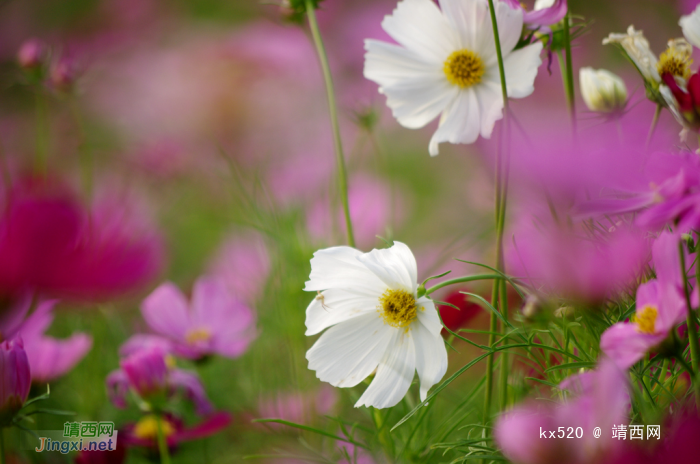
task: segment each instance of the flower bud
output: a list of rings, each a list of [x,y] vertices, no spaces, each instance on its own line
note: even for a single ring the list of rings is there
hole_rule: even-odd
[[[591,111],[605,113],[614,113],[621,112],[624,108],[627,102],[628,95],[625,83],[620,77],[604,69],[598,70],[588,67],[580,68],[580,83],[582,96],[587,106]]]
[[[29,70],[38,68],[43,65],[47,54],[47,48],[45,43],[38,39],[34,38],[25,41],[20,47],[17,54],[17,60],[21,68]]]
[[[30,368],[27,356],[20,339],[15,339],[0,343],[0,426],[6,425],[12,418],[16,412],[20,410],[26,401],[28,396],[31,384]]]
[[[159,350],[155,349],[153,350],[146,350],[138,352],[124,359],[120,364],[132,388],[144,399],[154,396],[165,391],[167,384],[168,369],[165,354]]]

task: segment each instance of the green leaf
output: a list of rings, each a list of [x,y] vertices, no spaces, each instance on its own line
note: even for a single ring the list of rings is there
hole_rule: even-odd
[[[596,362],[578,362],[574,363],[569,363],[561,364],[549,367],[544,371],[545,373],[558,370],[571,369],[587,368],[591,368],[596,366]]]

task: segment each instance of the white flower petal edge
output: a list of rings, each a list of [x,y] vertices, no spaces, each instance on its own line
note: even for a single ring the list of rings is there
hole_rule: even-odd
[[[502,118],[503,104],[497,58],[487,0],[439,0],[440,8],[431,0],[404,0],[399,2],[394,12],[383,21],[382,26],[400,45],[373,40],[366,40],[365,77],[379,84],[379,92],[387,97],[387,105],[402,126],[412,129],[423,127],[440,115],[439,125],[429,144],[429,152],[432,157],[439,153],[439,144],[443,142],[471,144],[480,136],[490,138],[495,122]],[[541,62],[542,42],[537,42],[515,51],[523,26],[523,10],[512,8],[504,2],[498,2],[496,8],[509,98],[524,98],[534,91],[534,80]],[[456,83],[454,72],[448,66],[454,53],[467,51],[476,55],[477,66],[464,68],[470,77]]]
[[[691,44],[700,49],[700,5],[690,15],[682,16],[679,22],[685,37]]]
[[[348,247],[338,247],[317,251],[311,261],[312,271],[305,290],[320,291],[308,307],[306,313],[307,335],[313,335],[327,329],[306,354],[310,369],[315,371],[319,379],[338,387],[353,387],[376,371],[375,377],[355,406],[392,407],[405,396],[417,369],[419,375],[421,400],[426,399],[428,390],[444,376],[447,368],[447,352],[441,334],[442,326],[434,303],[427,296],[416,299],[417,283],[417,263],[410,249],[399,241],[390,248],[363,253]],[[398,327],[387,322],[381,299],[389,292],[407,293],[415,299],[415,317],[409,320],[408,325]]]

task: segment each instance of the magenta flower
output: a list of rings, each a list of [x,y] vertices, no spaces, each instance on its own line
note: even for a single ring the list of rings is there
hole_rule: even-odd
[[[0,293],[11,296],[20,294],[29,289],[53,296],[84,300],[110,298],[136,289],[155,277],[163,263],[162,241],[152,228],[137,227],[132,206],[123,196],[113,200],[107,196],[97,200],[93,211],[85,211],[68,189],[57,183],[29,180],[17,184],[9,194],[7,203],[0,221],[0,260],[4,264],[0,269]]]
[[[513,239],[506,249],[506,267],[509,273],[527,281],[535,288],[565,297],[595,303],[610,297],[633,283],[637,275],[648,259],[648,242],[641,234],[634,230],[622,227],[612,232],[591,234],[582,227],[565,227],[532,219],[528,221],[520,221],[512,235]]]
[[[385,183],[366,175],[355,176],[350,181],[348,195],[349,205],[355,236],[360,248],[371,248],[377,241],[377,235],[381,236],[386,235],[387,227],[396,227],[402,216],[402,205],[392,204],[392,198],[397,200],[405,196],[397,192],[392,192]],[[307,216],[307,227],[313,239],[333,243],[337,242],[332,237],[342,236],[345,232],[345,218],[342,209],[334,207],[329,198],[322,198],[311,207]]]
[[[675,230],[684,233],[700,227],[700,157],[687,151],[678,154],[654,153],[644,167],[644,174],[637,176],[645,189],[637,188],[618,192],[622,195],[609,196],[584,202],[576,208],[577,216],[586,217],[607,214],[616,214],[639,213],[635,221],[638,226],[651,230],[659,230],[668,225],[673,225]]]
[[[231,358],[239,357],[257,335],[255,327],[255,315],[253,311],[233,296],[221,279],[210,277],[201,277],[194,284],[191,303],[174,284],[167,282],[161,285],[142,302],[141,309],[144,318],[149,326],[155,333],[167,338],[173,343],[173,350],[180,356],[195,359],[211,354],[217,354]]]
[[[209,414],[212,410],[212,406],[207,397],[201,382],[196,374],[169,366],[166,353],[159,349],[153,348],[134,353],[120,361],[121,368],[109,374],[106,380],[109,395],[112,402],[117,408],[126,408],[126,396],[130,390],[136,393],[142,399],[149,402],[160,402],[179,392],[194,404],[198,414]]]
[[[76,333],[65,339],[58,339],[44,335],[53,321],[53,308],[57,302],[53,300],[39,301],[33,313],[27,317],[32,301],[32,297],[29,293],[18,300],[10,310],[0,320],[0,332],[5,338],[22,337],[25,352],[28,358],[32,373],[32,382],[42,384],[57,379],[73,369],[78,362],[83,359],[92,346],[92,338],[84,333]]]
[[[247,234],[228,237],[214,254],[215,257],[210,264],[208,273],[221,279],[224,284],[230,289],[232,293],[245,302],[252,305],[265,288],[270,269],[270,258],[263,240],[258,234]]]
[[[31,38],[22,43],[17,53],[17,59],[19,66],[25,69],[34,69],[43,65],[46,58],[48,50],[46,45],[42,40],[35,38]]]
[[[627,424],[627,417],[630,403],[625,376],[611,360],[603,360],[596,370],[573,376],[565,380],[559,387],[563,390],[568,390],[573,398],[553,405],[549,403],[543,405],[527,404],[516,407],[497,419],[494,432],[495,441],[508,459],[517,464],[583,464],[597,462],[621,442],[603,439],[596,439],[591,432],[594,427],[599,427],[608,434],[614,424]],[[569,427],[574,437],[579,426],[585,433],[574,439],[549,439],[549,433],[545,434],[546,439],[541,438],[540,431],[554,431],[556,437],[562,427],[565,435],[569,433]]]
[[[169,447],[175,447],[183,442],[200,439],[214,434],[226,428],[231,422],[231,414],[224,412],[215,412],[198,424],[193,426],[187,426],[177,417],[170,415],[165,415],[164,430]],[[157,425],[156,418],[150,414],[142,418],[137,423],[128,425],[124,429],[124,445],[129,446],[139,446],[157,448]]]
[[[21,339],[5,340],[0,345],[0,426],[5,426],[12,418],[17,411],[19,411],[26,401],[28,396],[31,384],[30,366]]]
[[[532,11],[527,10],[519,0],[502,0],[512,8],[518,8],[524,10],[523,22],[533,29],[544,26],[550,26],[559,22],[567,15],[567,0],[537,0]]]
[[[679,252],[680,239],[678,235],[666,232],[657,239],[652,248],[653,257],[657,278],[639,286],[636,297],[636,314],[633,321],[614,324],[602,334],[600,344],[602,351],[617,363],[619,368],[627,369],[642,358],[652,348],[664,341],[671,331],[684,320],[687,314],[687,308],[684,295]]]

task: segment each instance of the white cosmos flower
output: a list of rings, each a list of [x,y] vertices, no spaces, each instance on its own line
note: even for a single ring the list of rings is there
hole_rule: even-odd
[[[433,156],[437,155],[439,142],[473,143],[480,135],[489,139],[496,120],[502,118],[503,101],[494,39],[487,0],[439,0],[440,8],[431,0],[402,0],[392,14],[385,17],[382,27],[399,45],[373,40],[366,40],[365,77],[379,84],[379,92],[387,96],[387,104],[400,124],[411,129],[421,128],[441,114],[440,123],[430,142],[429,152]],[[502,1],[496,3],[496,13],[505,68],[508,96],[512,98],[524,98],[534,91],[533,85],[541,59],[542,42],[538,42],[515,51],[523,26],[523,10],[512,8]]]
[[[319,292],[306,310],[306,335],[315,335],[328,328],[306,354],[310,369],[315,371],[318,378],[337,387],[354,387],[376,371],[375,377],[355,405],[382,408],[394,406],[405,396],[417,370],[420,381],[420,398],[425,401],[428,390],[444,376],[447,366],[447,352],[440,333],[442,326],[434,304],[428,297],[417,298],[417,266],[413,254],[405,244],[396,241],[391,248],[363,253],[351,247],[335,247],[317,251],[311,261],[311,274],[304,290]]]

